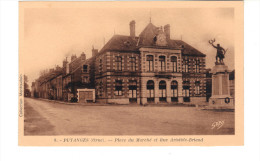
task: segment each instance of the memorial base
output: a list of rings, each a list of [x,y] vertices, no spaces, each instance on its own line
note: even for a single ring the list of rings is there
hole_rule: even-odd
[[[211,97],[209,100],[209,104],[208,109],[234,109],[234,98],[228,97]]]
[[[229,78],[229,74],[228,67],[222,63],[216,63],[212,70],[212,96],[209,100],[209,104],[208,108],[211,109],[234,109],[234,98],[230,96]]]

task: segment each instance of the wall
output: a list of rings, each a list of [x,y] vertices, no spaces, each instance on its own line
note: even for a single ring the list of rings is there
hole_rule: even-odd
[[[190,103],[193,104],[203,105],[206,104],[206,97],[190,97]]]
[[[202,97],[206,97],[206,76],[205,61],[205,57],[186,56],[183,56],[182,59],[183,67],[182,65],[183,71],[183,81],[190,81],[190,94],[191,98],[193,96],[199,97],[198,96]],[[199,95],[195,93],[195,82],[198,81],[200,82],[200,93]],[[188,72],[185,72],[184,68],[185,64],[184,60],[188,60],[189,61],[188,66]],[[196,60],[199,60],[199,72],[196,72],[195,69],[195,64]]]
[[[135,53],[128,53],[110,52],[106,52],[96,57],[95,63],[96,73],[95,79],[96,91],[96,95],[98,100],[100,101],[104,99],[108,99],[115,100],[117,99],[122,100],[127,99],[129,104],[129,80],[136,80],[137,82],[137,97],[141,96],[140,95],[139,91],[141,90],[139,88],[140,84],[140,78],[138,77],[140,74],[140,61],[139,54]],[[122,92],[123,96],[116,96],[115,93],[115,84],[116,80],[122,80],[122,85],[123,87]],[[117,72],[116,68],[116,64],[115,60],[116,56],[121,56],[122,58],[122,70]],[[135,57],[136,59],[136,66],[135,71],[131,71],[130,68],[130,57]]]

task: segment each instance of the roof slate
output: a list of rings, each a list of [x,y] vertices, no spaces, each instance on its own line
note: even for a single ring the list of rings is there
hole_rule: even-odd
[[[175,42],[173,43],[175,43],[179,46],[182,46],[183,44],[184,48],[184,49],[182,53],[183,55],[192,56],[196,56],[205,57],[206,55],[201,52],[187,43],[181,40],[170,40]]]
[[[140,34],[139,37],[132,38],[131,36],[119,35],[114,35],[105,45],[100,51],[98,55],[103,53],[104,52],[108,51],[129,52],[139,52],[139,48],[143,47],[160,48],[177,49],[181,49],[183,45],[184,46],[183,55],[196,56],[207,56],[201,52],[185,42],[181,40],[167,40],[168,46],[164,47],[156,46],[154,42],[154,37],[158,34],[159,30],[159,28],[155,26],[151,23],[150,22]]]
[[[114,35],[105,45],[100,51],[99,53],[102,53],[106,51],[120,51],[124,52],[131,51],[138,51],[138,49],[136,45],[137,43],[138,37],[133,38],[129,36],[119,35]]]
[[[158,33],[158,28],[151,23],[149,23],[141,33],[140,32],[138,46],[154,46],[154,38]]]

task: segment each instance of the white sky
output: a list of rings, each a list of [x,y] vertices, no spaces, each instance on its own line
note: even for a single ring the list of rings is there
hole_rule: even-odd
[[[27,62],[24,68],[25,74],[28,75],[30,85],[39,75],[40,70],[52,68],[56,65],[62,66],[63,60],[67,55],[70,61],[70,54],[76,54],[78,57],[82,52],[86,52],[87,58],[91,56],[92,45],[99,50],[103,47],[104,38],[106,42],[113,36],[114,32],[121,35],[129,35],[129,23],[132,19],[136,21],[136,35],[139,35],[149,22],[150,12],[151,12],[152,23],[157,26],[163,26],[166,24],[171,24],[171,39],[181,39],[196,48],[206,55],[206,68],[212,68],[215,61],[216,50],[208,44],[208,40],[216,37],[216,44],[219,43],[223,48],[228,49],[224,62],[230,69],[234,69],[234,10],[231,8],[203,8],[186,9],[178,8],[167,9],[145,8],[114,9],[108,8],[87,8],[89,9],[80,8],[26,8],[24,18],[24,37],[25,49],[23,61]]]

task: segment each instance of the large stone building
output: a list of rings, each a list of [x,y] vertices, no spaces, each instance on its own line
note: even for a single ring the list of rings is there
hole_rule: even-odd
[[[182,102],[200,103],[206,101],[205,55],[182,40],[175,40],[170,38],[170,25],[166,25],[163,27],[156,27],[150,22],[138,36],[136,36],[135,29],[135,21],[130,21],[130,35],[114,35],[95,56],[95,77],[96,95],[97,101],[109,103],[118,103],[122,104],[135,103],[141,104],[154,103],[162,103],[166,102],[170,103],[175,102],[184,103]]]
[[[78,58],[74,55],[72,55],[70,64],[67,60],[63,60],[63,66],[61,69],[52,71],[36,80],[33,87],[35,95],[44,98],[52,97],[52,99],[59,99],[69,101],[74,97],[78,96],[78,91],[85,91],[83,89],[95,89],[95,98],[97,102],[125,104],[134,103],[141,104],[156,103],[180,103],[197,104],[206,102],[206,82],[205,55],[193,47],[181,40],[176,40],[171,38],[171,33],[170,24],[163,27],[157,27],[150,23],[146,26],[142,32],[137,37],[135,30],[135,21],[130,21],[130,35],[115,35],[105,44],[103,48],[99,51],[93,47],[92,52],[92,57],[87,59],[83,52]]]

